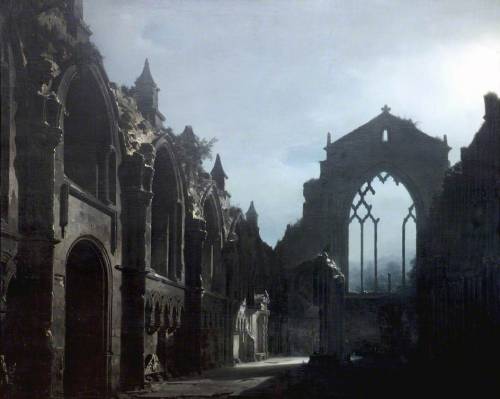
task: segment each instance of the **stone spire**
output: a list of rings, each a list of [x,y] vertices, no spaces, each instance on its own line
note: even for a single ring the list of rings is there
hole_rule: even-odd
[[[165,118],[158,109],[158,95],[159,89],[154,80],[151,73],[148,59],[146,58],[141,75],[136,79],[134,95],[137,102],[138,108],[146,119],[155,127],[160,128],[162,125]]]
[[[221,190],[225,190],[225,179],[227,179],[227,176],[224,171],[219,154],[218,155],[217,153],[215,162],[213,168],[211,172],[212,179],[216,182],[217,187]]]
[[[146,57],[142,73],[141,74],[136,80],[135,84],[138,85],[145,86],[149,86],[157,88],[157,87],[156,83],[155,83],[150,70],[149,61]]]
[[[253,200],[251,202],[249,208],[245,215],[247,221],[256,227],[258,226],[258,215],[255,209]]]
[[[186,125],[181,135],[183,135],[190,138],[190,139],[194,139],[195,134],[194,133],[193,129],[191,125]]]

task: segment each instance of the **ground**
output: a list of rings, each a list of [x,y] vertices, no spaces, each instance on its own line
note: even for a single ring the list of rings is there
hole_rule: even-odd
[[[155,384],[147,390],[118,395],[120,399],[197,398],[219,398],[306,399],[322,399],[395,398],[419,398],[451,397],[460,398],[465,396],[476,397],[478,386],[484,393],[498,391],[499,386],[496,375],[481,371],[480,375],[472,375],[464,370],[439,367],[433,369],[412,366],[403,359],[397,358],[367,358],[353,357],[351,361],[341,367],[316,368],[307,364],[309,359],[305,357],[276,357],[265,361],[243,364],[230,368],[224,368],[208,371],[199,376],[180,379]]]
[[[201,376],[172,380],[162,383],[154,384],[148,392],[127,393],[123,398],[186,398],[195,398],[214,397],[218,398],[251,397],[282,397],[287,388],[288,381],[300,372],[308,361],[307,357],[276,357],[264,361],[242,364],[231,367],[212,370],[205,372]]]

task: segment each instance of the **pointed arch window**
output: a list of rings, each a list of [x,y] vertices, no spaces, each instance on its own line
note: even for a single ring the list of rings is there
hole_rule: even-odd
[[[177,202],[178,195],[174,169],[174,166],[166,149],[162,148],[156,155],[154,166],[154,175],[152,188],[153,192],[153,196],[151,214],[151,260],[152,268],[159,274],[167,277],[173,280],[177,280],[181,278],[181,271],[179,267],[181,262],[180,253],[182,221],[182,213]]]
[[[81,69],[71,81],[65,104],[64,133],[64,170],[66,177],[86,192],[91,194],[105,203],[114,202],[116,194],[116,156],[113,145],[111,125],[104,96],[94,76],[89,69]]]

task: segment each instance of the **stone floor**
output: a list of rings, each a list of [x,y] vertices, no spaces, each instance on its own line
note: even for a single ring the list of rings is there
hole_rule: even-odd
[[[406,360],[395,357],[391,358],[352,358],[350,362],[341,367],[323,368],[315,367],[307,364],[309,359],[305,357],[281,357],[259,362],[243,364],[235,367],[218,369],[205,372],[201,376],[174,380],[156,384],[149,390],[119,395],[119,399],[188,398],[215,398],[306,399],[350,399],[367,398],[372,399],[381,397],[385,399],[442,398],[449,397],[460,398],[467,394],[469,398],[477,397],[478,389],[485,394],[481,397],[490,397],[486,392],[500,392],[500,382],[496,371],[498,367],[489,367],[490,373],[484,373],[483,369],[477,374],[457,368],[452,370],[445,367],[412,366]]]
[[[172,380],[153,385],[149,392],[137,392],[119,396],[126,398],[143,399],[162,398],[241,398],[245,397],[262,398],[267,397],[271,398],[282,397],[293,375],[298,375],[308,361],[307,357],[290,357],[282,358],[276,357],[264,361],[242,364],[228,368],[224,368],[207,371],[198,377]]]

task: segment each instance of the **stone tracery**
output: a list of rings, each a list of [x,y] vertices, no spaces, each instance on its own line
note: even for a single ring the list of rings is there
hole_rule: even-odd
[[[100,56],[89,40],[90,32],[83,22],[80,0],[47,3],[42,15],[33,7],[18,15],[25,1],[20,0],[20,6],[3,15],[9,4],[0,6],[2,105],[2,160],[1,167],[2,255],[0,273],[1,323],[0,352],[10,371],[17,367],[14,379],[27,396],[61,396],[85,386],[85,392],[98,391],[104,395],[145,385],[145,378],[157,379],[237,362],[264,359],[272,352],[290,352],[292,336],[310,332],[308,350],[329,351],[324,338],[335,328],[324,328],[344,307],[336,307],[330,288],[340,295],[344,272],[348,283],[348,231],[350,222],[360,223],[362,244],[367,222],[374,226],[375,291],[379,291],[377,270],[379,219],[366,197],[375,193],[373,179],[384,182],[391,177],[408,188],[413,200],[402,222],[402,287],[406,286],[406,227],[413,221],[416,225],[421,287],[426,290],[419,298],[420,305],[433,310],[422,319],[421,335],[428,357],[462,353],[464,341],[484,352],[495,345],[499,322],[498,218],[498,132],[500,109],[497,95],[485,95],[485,122],[470,147],[462,151],[462,163],[448,171],[448,142],[425,135],[413,122],[396,117],[386,105],[379,116],[333,143],[329,133],[320,177],[304,184],[304,219],[289,228],[274,252],[260,238],[257,213],[252,202],[246,214],[230,205],[221,158],[217,155],[211,174],[204,172],[200,159],[189,159],[179,137],[196,144],[197,137],[189,125],[179,136],[164,125],[166,119],[158,108],[158,89],[147,60],[133,89],[121,88],[108,81]],[[359,298],[347,295],[345,308],[351,317],[346,330],[353,350],[358,349],[356,308],[376,314],[382,306],[397,310],[393,295]],[[80,381],[72,364],[83,364],[75,341],[85,340],[99,356],[98,379],[88,373],[88,381]],[[326,249],[342,271],[322,268],[321,276],[298,267]],[[68,309],[73,307],[86,317],[98,312],[100,341],[83,336],[90,324],[80,324]],[[82,252],[75,263],[73,249],[86,239],[98,250]],[[88,286],[80,285],[72,272],[88,266]],[[96,309],[87,309],[77,294],[84,292]],[[294,324],[300,318],[320,323]],[[467,348],[465,357],[479,357]],[[104,277],[97,265],[106,264]],[[336,312],[328,315],[328,306],[335,306]],[[439,193],[445,171],[443,194]],[[366,288],[361,276],[361,291]]]

